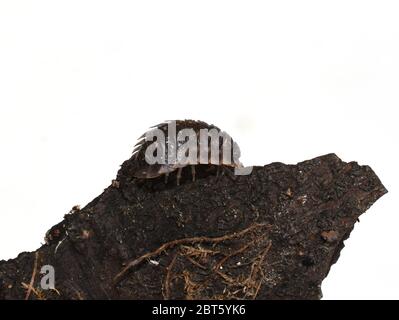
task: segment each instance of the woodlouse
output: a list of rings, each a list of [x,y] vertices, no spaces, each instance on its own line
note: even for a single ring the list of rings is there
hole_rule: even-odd
[[[205,175],[214,174],[218,175],[221,169],[241,167],[241,163],[239,162],[240,152],[238,145],[231,138],[227,133],[222,131],[217,127],[206,123],[202,121],[190,120],[175,120],[164,122],[152,127],[140,137],[133,151],[133,159],[135,163],[135,167],[132,173],[135,178],[142,179],[151,179],[164,176],[167,184],[169,175],[173,172],[176,172],[176,181],[179,186],[182,175],[182,171],[186,166],[190,166],[192,179],[194,182],[198,173]],[[149,161],[149,154],[152,158],[157,158],[158,161],[154,162]],[[199,167],[203,168],[197,173]]]

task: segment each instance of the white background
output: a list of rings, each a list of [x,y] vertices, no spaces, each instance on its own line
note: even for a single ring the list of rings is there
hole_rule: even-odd
[[[345,161],[355,160],[372,167],[390,192],[362,217],[322,287],[325,299],[366,299],[399,298],[398,219],[398,130],[396,110],[399,106],[399,1],[203,1],[0,1],[0,259],[14,258],[20,251],[30,251],[39,247],[46,230],[62,219],[74,204],[85,205],[110,184],[122,162],[129,157],[136,139],[150,126],[167,119],[200,119],[217,125],[228,132],[241,146],[244,165],[261,165],[276,161],[294,163],[334,151]]]

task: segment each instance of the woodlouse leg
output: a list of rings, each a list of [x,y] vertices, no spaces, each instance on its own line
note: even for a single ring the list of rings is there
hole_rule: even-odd
[[[179,187],[180,183],[180,182],[182,171],[183,168],[178,168],[177,173],[177,184]]]
[[[192,179],[193,183],[195,180],[196,174],[195,167],[193,164],[191,167]]]
[[[233,181],[235,181],[237,178],[237,176],[235,176],[234,171],[229,168],[225,167],[221,167],[223,168],[221,169],[223,173],[223,175],[227,176],[229,178]]]
[[[165,179],[164,177],[165,181],[164,181],[166,185],[168,182],[169,172],[168,172],[166,173],[165,174]]]

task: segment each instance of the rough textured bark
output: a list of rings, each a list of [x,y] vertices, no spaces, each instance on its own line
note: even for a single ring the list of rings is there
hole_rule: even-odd
[[[200,178],[193,182],[183,178],[181,186],[157,180],[139,183],[129,175],[129,169],[133,164],[131,158],[123,164],[116,181],[83,209],[76,208],[46,234],[48,243],[32,253],[21,253],[16,259],[0,262],[0,299],[178,299],[319,299],[321,295],[321,283],[337,259],[359,216],[387,191],[369,166],[359,166],[356,162],[344,163],[333,153],[294,165],[275,163],[255,168],[250,176],[235,176],[228,174]],[[56,273],[56,290],[43,290],[40,286],[40,268],[44,265],[53,265]]]

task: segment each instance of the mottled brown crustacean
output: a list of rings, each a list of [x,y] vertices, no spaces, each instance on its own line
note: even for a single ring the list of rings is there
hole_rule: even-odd
[[[182,169],[190,165],[192,180],[195,181],[196,174],[196,167],[201,165],[202,171],[205,175],[214,174],[218,175],[221,168],[234,168],[242,166],[239,161],[240,151],[238,146],[227,133],[222,131],[217,127],[206,123],[202,121],[190,120],[177,120],[175,121],[166,121],[153,127],[141,136],[133,151],[133,157],[136,163],[136,167],[133,171],[133,177],[141,179],[151,179],[164,176],[167,184],[169,174],[176,171],[176,179],[178,186],[182,176]],[[187,156],[189,150],[183,148],[190,139],[195,137],[196,145],[196,162],[181,162],[181,155]],[[158,148],[156,152],[162,152],[160,159],[162,160],[151,164],[146,156],[146,152],[151,145],[153,149]],[[146,139],[146,137],[153,135],[155,130],[161,130],[165,139],[159,142],[157,138]],[[192,137],[181,135],[183,129],[191,134]],[[176,154],[175,159],[171,160],[168,155],[173,152]],[[206,138],[201,139],[201,130],[207,134]],[[212,138],[212,132],[217,134]],[[203,158],[200,157],[202,151]]]

